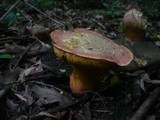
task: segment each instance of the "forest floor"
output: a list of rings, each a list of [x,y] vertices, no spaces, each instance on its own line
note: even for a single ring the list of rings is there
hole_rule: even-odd
[[[106,10],[78,8],[71,9],[71,6],[62,5],[51,10],[41,10],[26,2],[27,8],[23,8],[23,4],[18,5],[10,4],[10,8],[13,7],[18,17],[14,20],[12,15],[13,9],[12,10],[1,11],[0,44],[0,119],[5,120],[36,120],[40,119],[45,120],[128,120],[132,117],[132,120],[160,120],[160,101],[159,96],[160,90],[159,86],[160,74],[160,64],[156,64],[152,65],[132,71],[124,71],[106,70],[102,72],[102,84],[98,89],[88,92],[80,97],[75,97],[71,92],[69,85],[69,77],[72,71],[72,66],[57,58],[54,52],[50,37],[50,33],[55,30],[60,28],[63,29],[68,30],[76,28],[84,28],[96,31],[113,40],[123,39],[124,37],[122,22],[123,17],[127,10],[120,8],[122,9],[120,14],[106,14]],[[147,28],[146,35],[147,35],[146,40],[154,42],[159,48],[160,34],[160,22],[158,16],[151,15],[146,12],[143,13],[147,18],[149,24]],[[3,21],[5,12],[9,11],[8,22],[7,24]],[[130,6],[120,3],[123,8],[131,7]]]

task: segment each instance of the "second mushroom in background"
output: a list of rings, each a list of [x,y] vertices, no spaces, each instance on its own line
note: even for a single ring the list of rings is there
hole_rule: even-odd
[[[147,26],[147,21],[146,19],[140,11],[135,9],[130,9],[132,10],[127,11],[123,18],[123,24],[124,28],[125,38],[127,41],[143,41],[145,38],[145,30]]]
[[[121,44],[125,46],[130,49],[133,53],[134,54],[134,58],[133,60],[128,66],[124,67],[124,70],[135,70],[143,68],[148,66],[158,64],[156,63],[160,62],[160,49],[155,45],[153,41],[147,41],[146,38],[146,31],[147,21],[144,15],[140,11],[135,9],[130,9],[132,10],[127,11],[123,18],[123,22],[124,30],[125,40],[117,40],[116,42]]]

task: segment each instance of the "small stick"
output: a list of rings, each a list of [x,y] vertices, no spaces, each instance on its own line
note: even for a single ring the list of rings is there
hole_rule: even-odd
[[[156,102],[157,98],[158,99],[160,95],[160,87],[157,88],[153,91],[152,95],[147,98],[135,113],[131,118],[130,120],[143,120],[144,117],[149,110],[153,107]]]
[[[95,22],[97,24],[102,28],[105,30],[106,30],[105,26],[103,25],[99,22],[94,19],[91,19],[91,21]]]
[[[11,42],[15,40],[21,40],[25,38],[26,37],[3,37],[5,38],[0,38],[0,43],[1,44],[7,43],[6,42],[6,40],[12,40],[8,42]],[[3,40],[3,43],[1,43],[2,42]]]

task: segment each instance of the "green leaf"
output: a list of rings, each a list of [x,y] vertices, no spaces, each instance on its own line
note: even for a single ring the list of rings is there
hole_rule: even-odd
[[[21,14],[18,12],[16,14],[16,18],[19,18]]]
[[[0,57],[0,59],[11,59],[12,57],[12,55],[8,54],[1,54]]]
[[[66,71],[66,69],[60,69],[58,70],[62,73],[65,73]]]
[[[103,5],[105,8],[109,8],[109,4],[107,3],[103,3]]]
[[[117,16],[121,15],[121,11],[116,10],[115,9],[114,14]]]
[[[111,10],[110,10],[106,12],[108,15],[112,16],[113,15],[113,11]]]
[[[8,25],[14,24],[12,23],[16,21],[16,15],[14,11],[10,11],[8,15],[6,16],[4,20],[8,23]]]
[[[123,32],[123,24],[124,23],[120,22],[118,28],[120,32]]]
[[[110,85],[113,86],[117,85],[119,83],[119,79],[117,75],[114,75],[110,80]]]

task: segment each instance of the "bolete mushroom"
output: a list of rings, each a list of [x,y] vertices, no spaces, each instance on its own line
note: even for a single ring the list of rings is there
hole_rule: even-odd
[[[147,23],[147,21],[143,15],[140,11],[135,9],[131,9],[124,15],[123,22],[124,27],[125,41],[124,39],[120,40],[117,40],[116,42],[125,46],[131,50],[133,52],[134,56],[134,57],[132,61],[129,65],[122,67],[120,67],[124,70],[135,70],[150,66],[151,65],[158,64],[156,63],[160,62],[160,49],[152,42],[146,41],[146,37],[145,36],[146,30],[145,30]]]
[[[126,40],[131,41],[137,41],[144,40],[145,38],[145,30],[147,23],[147,21],[143,15],[140,11],[135,9],[132,9],[127,12],[126,13],[123,18],[123,22],[125,37]]]
[[[70,77],[70,87],[73,94],[81,94],[84,92],[93,90],[100,82],[100,72],[104,69],[108,69],[113,68],[117,66],[125,66],[129,64],[132,60],[133,56],[132,52],[125,47],[121,45],[119,45],[115,43],[111,40],[105,37],[100,34],[93,31],[87,30],[82,28],[78,28],[71,31],[65,31],[60,29],[56,30],[51,33],[52,42],[54,47],[54,51],[57,56],[73,66],[73,71]]]

